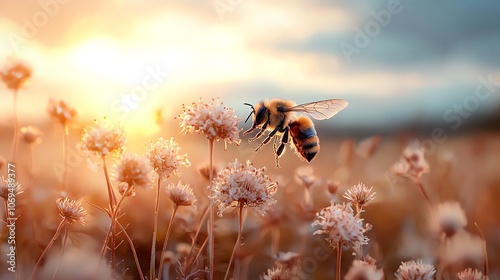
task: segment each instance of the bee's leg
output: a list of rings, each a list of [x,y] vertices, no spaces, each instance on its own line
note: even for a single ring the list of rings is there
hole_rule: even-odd
[[[278,131],[280,128],[281,127],[276,127],[275,129],[271,131],[263,142],[257,147],[255,151],[258,151],[262,146],[267,144]]]
[[[268,123],[267,121],[261,128],[261,129],[258,134],[250,139],[249,140],[249,141],[253,141],[261,137],[263,133],[264,133],[267,127]]]
[[[275,152],[275,158],[276,168],[280,168],[279,159],[279,155],[277,151],[278,150],[277,147],[279,140],[279,138],[277,137],[275,137],[275,140],[273,144],[273,149]]]
[[[281,139],[281,143],[277,150],[276,151],[277,156],[280,157],[283,152],[285,148],[286,143],[288,143],[289,137],[289,128],[287,127],[282,131],[283,133],[283,135]]]

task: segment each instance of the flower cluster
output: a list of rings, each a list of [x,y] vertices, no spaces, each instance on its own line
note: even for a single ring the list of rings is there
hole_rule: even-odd
[[[147,159],[139,156],[135,154],[126,154],[122,156],[120,163],[116,166],[117,177],[118,183],[127,183],[130,188],[130,186],[137,187],[146,188],[150,186],[152,179],[151,175],[152,169]]]
[[[366,185],[361,182],[347,190],[347,192],[342,196],[345,198],[349,201],[361,208],[365,206],[370,202],[375,199],[375,192],[372,193],[372,191],[373,187],[368,188]]]
[[[117,125],[112,126],[108,124],[104,123],[99,123],[92,127],[84,129],[86,130],[82,137],[82,149],[86,152],[93,153],[99,156],[105,156],[110,153],[114,153],[121,154],[126,140],[124,133],[123,128]]]
[[[149,148],[147,152],[147,156],[152,166],[157,174],[162,178],[168,178],[171,176],[179,176],[180,174],[178,170],[182,165],[187,167],[191,165],[186,155],[179,155],[180,148],[176,142],[171,137],[169,141],[162,138],[159,138],[156,143],[151,143]]]
[[[224,140],[226,144],[229,143],[234,143],[238,144],[242,141],[239,138],[238,122],[240,121],[234,114],[234,110],[223,106],[222,102],[218,99],[213,99],[212,102],[202,102],[201,99],[197,102],[193,102],[190,106],[183,105],[183,113],[176,117],[182,120],[180,125],[183,133],[189,133],[194,132],[202,134],[210,140]]]
[[[60,216],[66,220],[66,222],[70,224],[74,222],[78,222],[85,226],[85,217],[89,213],[81,205],[81,203],[70,199],[66,197],[67,198],[61,198],[57,199],[57,206],[60,212]]]
[[[483,277],[482,273],[476,269],[474,270],[473,270],[470,268],[469,268],[462,271],[457,274],[458,279],[463,280],[488,280],[488,277]]]
[[[363,223],[361,219],[356,218],[351,206],[351,203],[343,204],[339,204],[332,201],[330,206],[323,208],[320,212],[316,213],[316,219],[312,224],[312,226],[320,226],[322,229],[315,231],[313,235],[320,234],[327,234],[328,236],[326,239],[332,247],[336,248],[340,242],[343,247],[347,247],[358,253],[360,246],[368,244],[368,239],[364,234],[366,230],[363,226]]]
[[[272,198],[277,191],[277,184],[271,180],[268,176],[264,174],[266,168],[255,168],[250,161],[247,161],[246,166],[236,160],[222,170],[214,180],[213,197],[214,203],[219,205],[219,215],[221,216],[225,209],[232,206],[237,206],[240,202],[246,207],[254,207],[260,214],[264,215],[269,207],[277,202]]]
[[[22,127],[20,131],[21,132],[20,137],[25,143],[30,144],[35,144],[40,143],[41,139],[41,137],[43,134],[40,130],[36,128],[31,126],[26,126],[28,127]]]
[[[68,121],[76,116],[76,110],[65,102],[61,100],[57,100],[57,101],[51,98],[52,99],[49,99],[47,110],[51,118],[52,118],[60,123],[60,124],[65,125]]]
[[[25,62],[18,60],[14,59],[10,59],[7,64],[1,72],[0,70],[0,76],[3,82],[6,84],[7,88],[16,91],[23,87],[27,80],[31,77],[32,71],[30,67]]]
[[[413,279],[429,280],[434,279],[434,275],[436,271],[433,265],[423,263],[422,260],[413,261],[403,262],[402,263],[395,274],[397,280],[415,280]]]
[[[358,260],[354,260],[349,270],[346,274],[344,280],[355,280],[359,279],[372,280],[380,280],[384,279],[384,274],[382,269],[377,269],[376,265],[364,261]]]
[[[17,182],[11,182],[10,187],[9,184],[9,180],[2,176],[0,179],[0,197],[7,201],[9,197],[9,193],[13,193],[16,195],[20,194],[24,191],[22,191],[19,183]]]
[[[423,148],[418,141],[413,141],[404,149],[400,159],[396,164],[394,164],[391,170],[395,174],[403,177],[407,177],[414,180],[419,180],[422,175],[430,171],[429,165],[425,159],[425,152]]]
[[[446,202],[438,205],[437,208],[433,214],[433,218],[431,226],[436,230],[443,233],[447,236],[450,237],[460,230],[464,228],[467,224],[467,219],[464,211],[458,202]]]

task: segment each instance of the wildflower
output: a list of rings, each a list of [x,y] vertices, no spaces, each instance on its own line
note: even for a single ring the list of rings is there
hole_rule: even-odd
[[[414,180],[419,180],[421,176],[425,173],[429,172],[429,166],[426,160],[424,155],[425,151],[418,141],[414,141],[409,144],[403,151],[402,155],[400,159],[392,168],[392,172],[397,175],[410,178]]]
[[[259,278],[262,280],[282,280],[295,279],[293,278],[297,273],[292,270],[288,268],[280,267],[276,267],[278,268],[268,269],[267,271],[264,275]],[[297,268],[294,269],[297,270]]]
[[[126,140],[124,133],[123,128],[117,125],[113,126],[104,123],[100,123],[90,128],[86,128],[84,133],[82,137],[82,149],[86,152],[93,153],[99,156],[105,156],[110,153],[121,154]]]
[[[76,110],[65,102],[61,100],[57,101],[51,98],[48,103],[48,107],[47,109],[50,116],[61,124],[64,125],[68,122],[67,121],[75,117],[76,115]]]
[[[162,178],[168,178],[171,176],[180,176],[179,170],[180,166],[190,166],[190,162],[187,158],[187,155],[179,155],[180,148],[176,142],[171,137],[169,141],[162,138],[159,138],[156,143],[151,143],[149,148],[147,152],[147,156],[152,166],[157,174]]]
[[[207,139],[212,140],[224,140],[225,144],[230,143],[236,143],[238,146],[241,141],[239,138],[238,122],[240,121],[234,114],[234,110],[223,106],[222,102],[218,99],[213,99],[212,102],[202,102],[201,99],[197,102],[193,102],[190,106],[183,105],[183,113],[176,117],[182,120],[180,125],[183,133],[188,133],[195,132],[200,134],[204,134]]]
[[[381,136],[376,135],[363,140],[357,145],[356,152],[359,156],[365,159],[369,158],[375,153],[379,146],[382,138]]]
[[[198,171],[202,177],[206,180],[210,180],[210,166],[208,163],[203,165],[198,168]],[[214,166],[212,168],[212,178],[215,178],[217,174],[217,168],[218,167]]]
[[[331,195],[335,195],[337,192],[340,186],[340,182],[339,181],[335,181],[327,180],[326,184],[327,186],[328,193]]]
[[[60,212],[60,216],[68,223],[70,224],[74,222],[78,222],[85,226],[85,216],[89,214],[81,205],[81,203],[70,199],[66,197],[67,198],[61,198],[57,199],[57,206]]]
[[[446,234],[447,237],[451,237],[457,232],[465,227],[467,223],[467,219],[464,211],[458,202],[446,202],[438,205],[433,216],[432,226],[441,232]]]
[[[268,176],[264,174],[265,167],[258,169],[254,167],[250,161],[246,161],[246,166],[236,160],[222,170],[214,180],[213,201],[219,205],[219,216],[221,216],[225,209],[232,206],[237,206],[240,202],[246,207],[255,207],[260,214],[264,215],[269,207],[277,202],[272,197],[277,191],[277,184],[271,180]]]
[[[3,82],[6,84],[7,88],[12,90],[17,91],[22,87],[31,76],[32,72],[31,68],[25,62],[18,60],[14,59],[10,59],[7,64],[1,72],[0,70],[0,76]]]
[[[139,156],[135,154],[127,154],[122,157],[120,162],[116,168],[118,182],[122,183],[126,183],[130,186],[146,188],[152,182],[151,173],[152,169],[147,159]]]
[[[436,271],[433,265],[424,263],[420,260],[414,261],[402,262],[395,274],[397,280],[415,280],[413,279],[429,280],[434,279],[434,275]]]
[[[364,184],[360,182],[356,185],[355,185],[349,189],[348,190],[343,196],[345,198],[351,202],[359,207],[360,209],[365,206],[374,199],[375,191],[373,194],[372,191],[373,187],[368,188],[365,184]]]
[[[313,235],[320,234],[327,234],[328,236],[326,239],[334,249],[336,248],[340,242],[341,246],[347,247],[357,253],[361,245],[367,245],[368,239],[364,234],[366,232],[361,219],[356,218],[351,207],[351,203],[337,204],[332,201],[330,206],[323,208],[320,212],[316,213],[316,219],[312,224],[312,226],[320,226],[322,229],[315,231]]]
[[[360,279],[367,280],[381,280],[385,277],[382,269],[377,269],[376,265],[368,263],[364,261],[358,260],[354,260],[351,267],[346,274],[344,278],[346,280],[356,280]]]
[[[176,253],[181,257],[187,257],[191,251],[191,245],[186,243],[180,242],[182,243],[178,243],[175,248],[176,249]]]
[[[188,185],[190,184],[183,184],[180,182],[176,183],[178,184],[170,184],[166,191],[167,196],[171,199],[174,204],[178,206],[190,206],[195,204],[197,200],[194,194],[192,188]]]
[[[273,257],[275,260],[278,266],[281,267],[292,268],[299,265],[300,263],[300,256],[298,253],[294,252],[280,252],[275,256]]]
[[[6,201],[7,201],[9,197],[9,193],[13,193],[15,195],[21,194],[24,191],[22,191],[19,183],[11,179],[6,179],[3,175],[0,179],[0,197],[1,197]]]
[[[476,269],[474,270],[470,269],[472,268],[468,268],[462,271],[457,274],[458,279],[463,280],[486,280],[489,278],[485,277],[483,279],[483,276],[481,272]]]
[[[20,129],[21,134],[20,136],[22,140],[28,144],[36,144],[40,142],[41,142],[41,137],[43,134],[40,130],[36,128],[31,126],[27,126]]]
[[[484,256],[483,251],[483,241],[482,239],[467,232],[462,230],[453,235],[448,241],[446,246],[442,253],[442,259],[445,264],[450,265],[459,265],[457,266],[465,265],[480,264],[482,261]]]

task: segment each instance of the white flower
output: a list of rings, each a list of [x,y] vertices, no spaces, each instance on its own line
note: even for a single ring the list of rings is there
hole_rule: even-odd
[[[432,227],[437,230],[441,232],[446,234],[446,236],[450,237],[460,230],[464,228],[467,224],[467,219],[464,211],[458,202],[447,202],[443,203],[440,203],[437,208],[433,214]]]
[[[346,274],[344,278],[346,280],[356,280],[360,279],[367,280],[381,280],[385,277],[382,269],[377,269],[376,265],[368,263],[364,261],[358,260],[354,260],[349,270]]]
[[[436,271],[433,265],[423,263],[422,260],[413,261],[403,262],[402,263],[395,274],[397,280],[430,280],[434,279],[434,275]]]
[[[147,152],[147,156],[152,166],[157,174],[162,178],[168,178],[171,176],[179,176],[180,174],[178,170],[182,166],[190,167],[190,163],[186,155],[179,155],[180,148],[176,142],[171,137],[169,141],[162,138],[159,138],[156,143],[151,143],[149,148]]]

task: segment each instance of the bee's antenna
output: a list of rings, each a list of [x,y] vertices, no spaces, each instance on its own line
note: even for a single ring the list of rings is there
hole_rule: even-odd
[[[246,103],[243,104],[249,106],[252,108],[252,111],[248,116],[245,121],[245,123],[247,122],[252,115],[253,114],[255,113],[255,110],[252,104]]]

